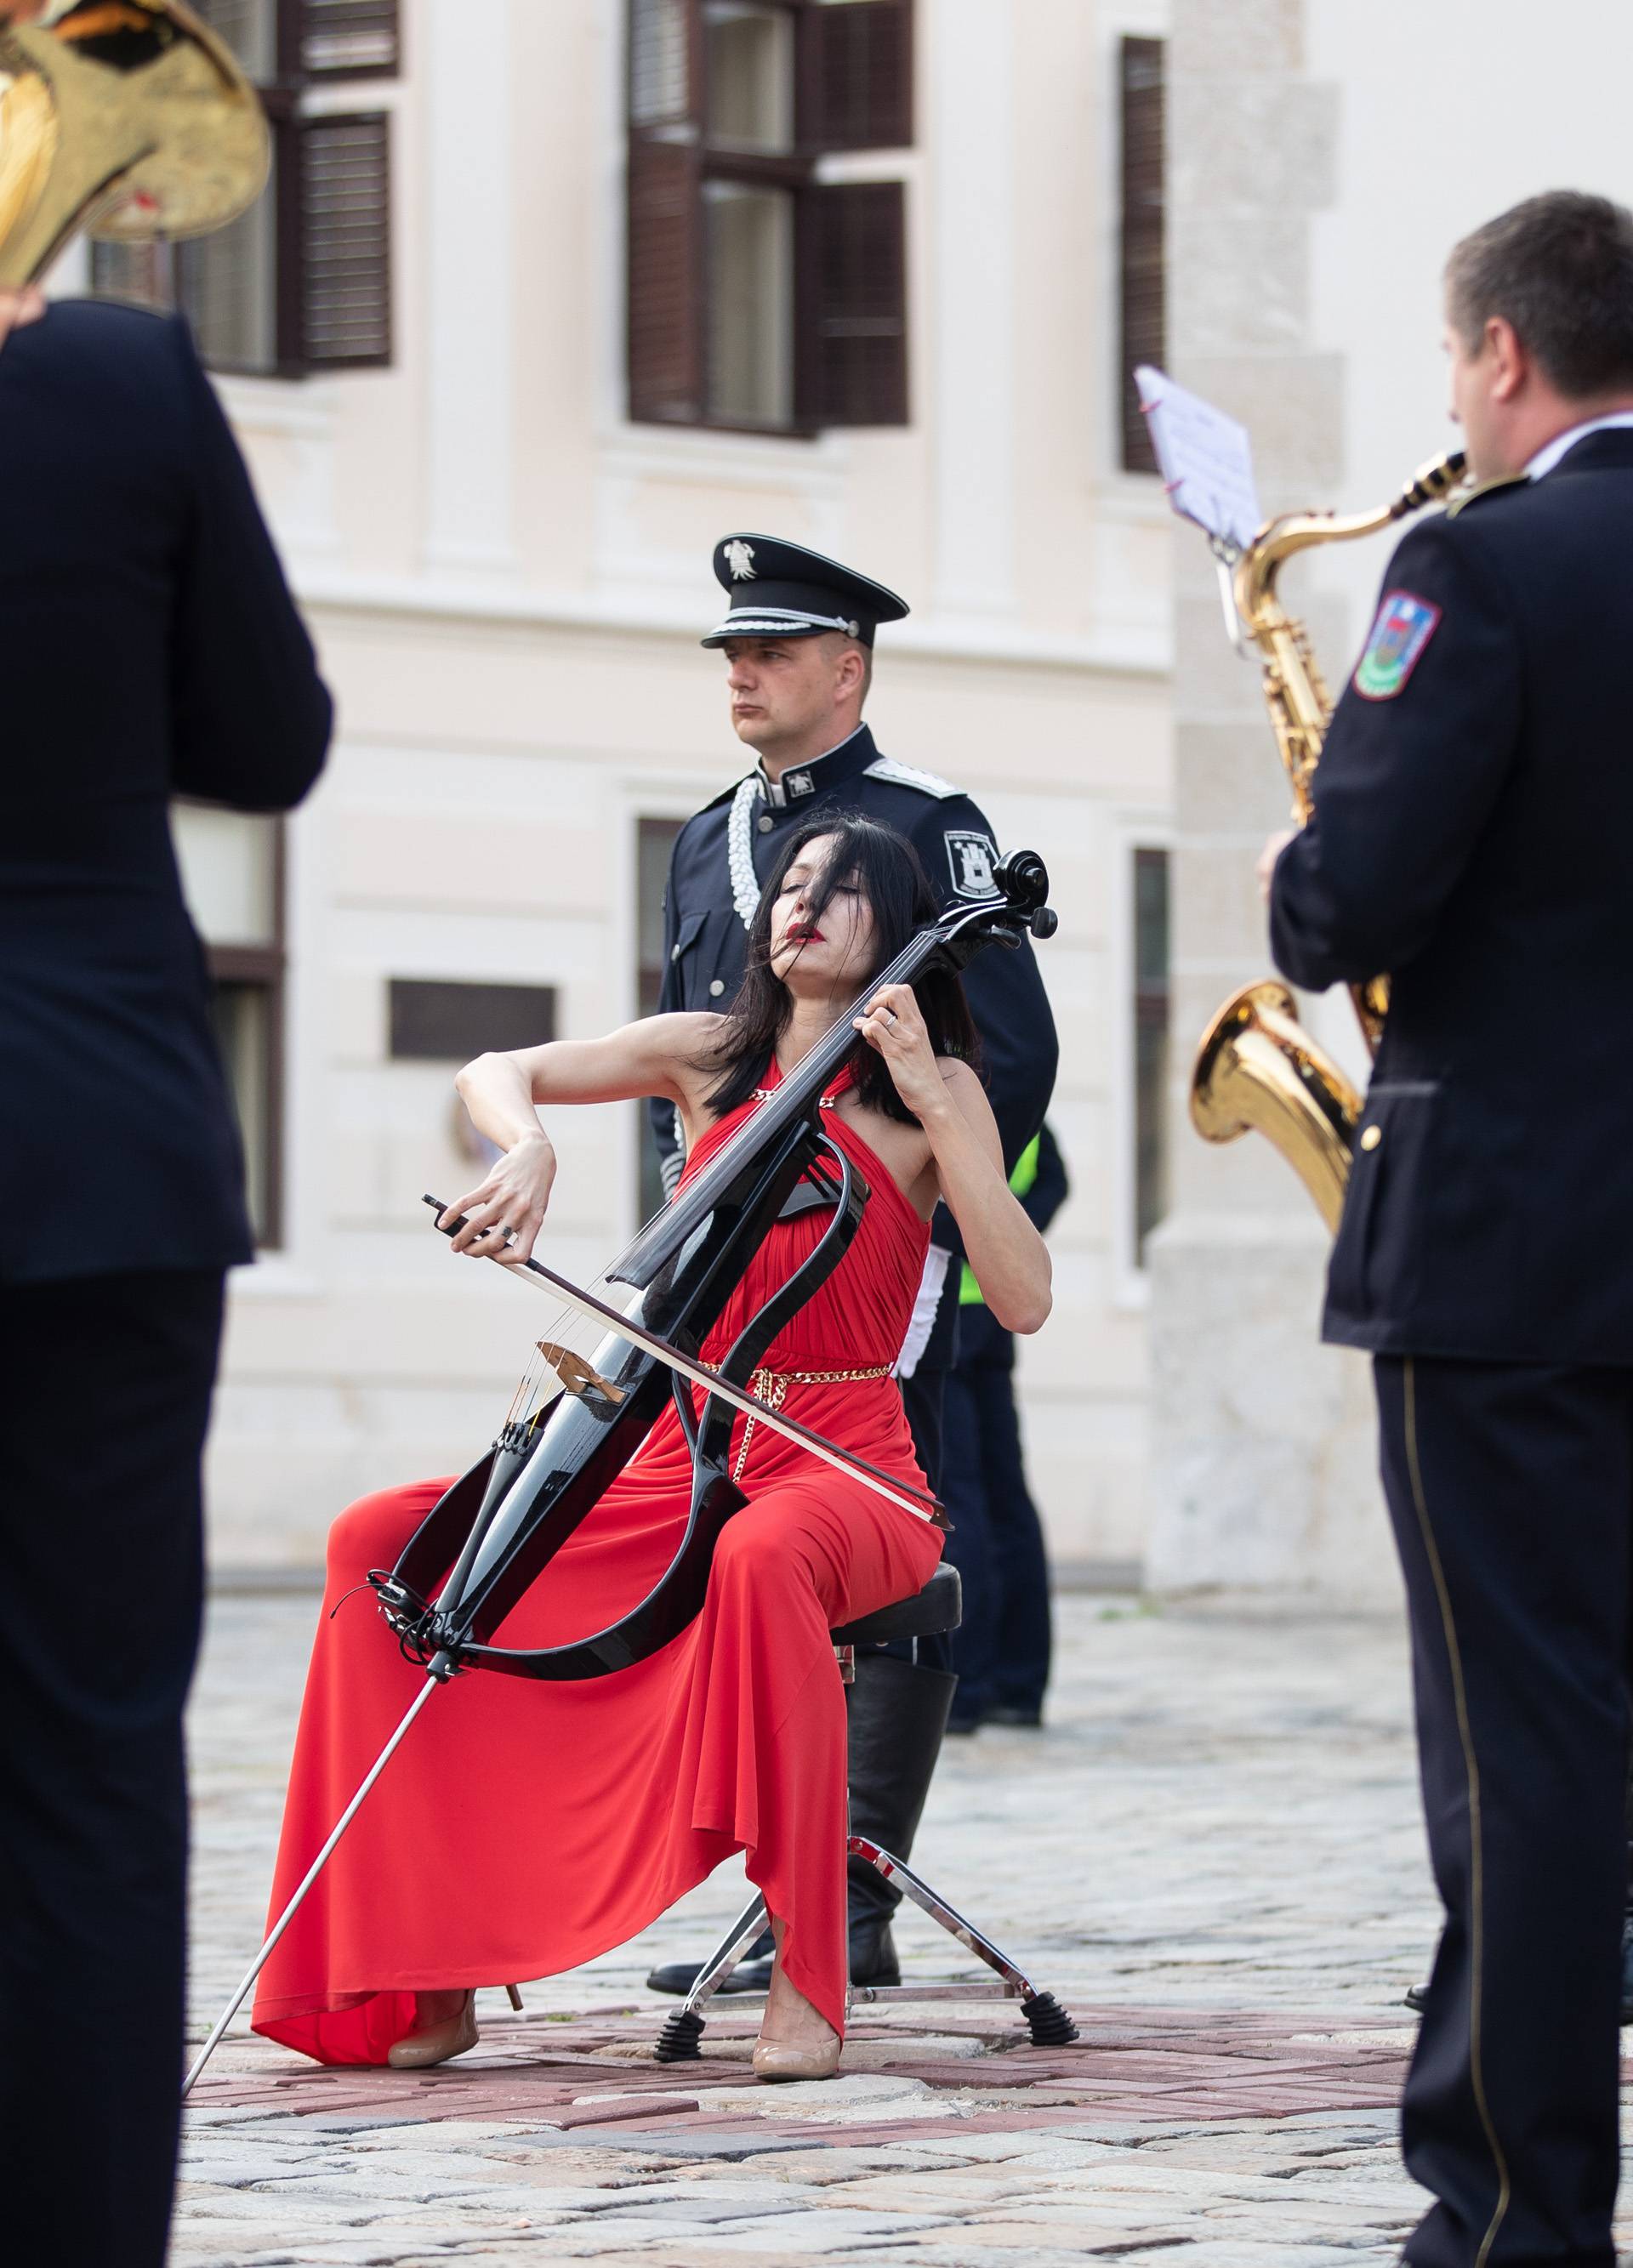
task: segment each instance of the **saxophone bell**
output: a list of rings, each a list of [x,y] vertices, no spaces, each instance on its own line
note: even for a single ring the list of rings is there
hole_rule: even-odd
[[[1204,1139],[1223,1145],[1256,1130],[1279,1149],[1302,1180],[1331,1233],[1337,1230],[1350,1167],[1354,1132],[1363,1107],[1361,1096],[1337,1064],[1317,1045],[1297,1022],[1291,992],[1278,981],[1267,978],[1242,987],[1219,1008],[1202,1037],[1193,1070],[1190,1097],[1191,1122]]]

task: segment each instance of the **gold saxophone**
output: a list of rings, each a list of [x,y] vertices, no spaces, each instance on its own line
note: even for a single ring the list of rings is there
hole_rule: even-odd
[[[1363,1100],[1341,1068],[1301,1029],[1289,989],[1273,977],[1245,985],[1223,1002],[1201,1039],[1193,1072],[1189,1108],[1193,1123],[1207,1140],[1223,1144],[1257,1128],[1283,1153],[1304,1183],[1330,1231],[1336,1231]],[[1269,522],[1235,562],[1231,588],[1242,630],[1260,652],[1264,696],[1293,795],[1293,816],[1302,827],[1312,812],[1312,782],[1334,706],[1303,622],[1284,608],[1276,587],[1284,562],[1306,548],[1367,536],[1447,496],[1464,476],[1464,456],[1452,452],[1420,468],[1393,501],[1371,512],[1341,517],[1329,513],[1287,514]],[[1369,1052],[1376,1054],[1388,1009],[1388,978],[1381,976],[1349,988]]]

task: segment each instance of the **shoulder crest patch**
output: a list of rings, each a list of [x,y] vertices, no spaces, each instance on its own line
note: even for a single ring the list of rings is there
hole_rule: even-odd
[[[1390,699],[1400,693],[1441,619],[1440,607],[1408,591],[1386,592],[1353,679],[1354,688],[1362,697],[1377,701]]]
[[[994,874],[998,855],[990,836],[977,829],[947,830],[944,836],[952,890],[955,896],[979,899],[996,895],[998,887]]]

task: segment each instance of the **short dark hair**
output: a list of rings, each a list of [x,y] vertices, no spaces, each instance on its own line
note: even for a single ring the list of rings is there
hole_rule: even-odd
[[[749,938],[745,974],[717,1041],[698,1067],[719,1075],[706,1101],[715,1117],[725,1116],[745,1102],[763,1081],[778,1041],[792,1014],[792,996],[770,963],[773,910],[787,870],[812,841],[831,836],[835,849],[808,896],[809,917],[816,921],[839,885],[853,879],[868,902],[874,918],[874,966],[856,984],[859,998],[874,976],[902,951],[916,931],[936,920],[940,908],[914,845],[894,828],[860,814],[840,813],[797,828],[782,850],[764,887]],[[913,989],[936,1056],[961,1057],[979,1071],[980,1048],[957,973],[942,968],[920,978]],[[877,1051],[860,1037],[847,1061],[862,1105],[909,1125],[919,1123],[898,1095],[888,1068]]]
[[[1552,384],[1569,399],[1588,399],[1633,386],[1633,213],[1606,197],[1559,189],[1531,197],[1475,230],[1455,246],[1446,264],[1447,310],[1452,326],[1470,351],[1477,349],[1489,319],[1504,317]]]

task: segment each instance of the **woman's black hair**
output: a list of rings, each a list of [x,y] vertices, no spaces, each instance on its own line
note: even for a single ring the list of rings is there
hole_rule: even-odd
[[[871,967],[856,969],[856,997],[905,946],[915,932],[935,920],[941,910],[913,844],[896,829],[857,814],[808,821],[790,836],[765,882],[750,932],[745,973],[718,1041],[701,1060],[704,1068],[721,1074],[706,1100],[715,1117],[724,1117],[749,1099],[763,1081],[794,1006],[791,994],[771,964],[772,912],[788,870],[813,841],[831,837],[832,851],[807,895],[808,918],[816,923],[840,884],[855,883],[871,908],[874,924]],[[920,978],[913,990],[936,1057],[958,1057],[979,1069],[979,1044],[957,973],[942,968]],[[919,1123],[898,1094],[884,1059],[859,1035],[849,1063],[859,1099],[864,1106],[909,1125]]]

